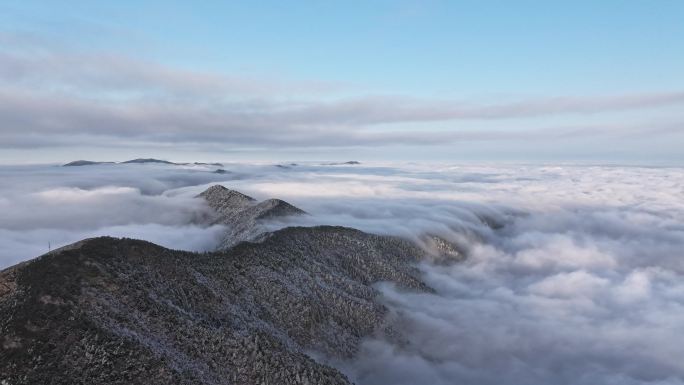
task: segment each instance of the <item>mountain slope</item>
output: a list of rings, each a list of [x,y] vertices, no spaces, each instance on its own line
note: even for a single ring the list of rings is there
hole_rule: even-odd
[[[376,332],[392,334],[392,329],[382,323],[387,310],[377,301],[378,292],[371,285],[377,281],[391,281],[410,290],[430,290],[419,279],[413,263],[424,256],[421,250],[400,239],[372,235],[348,228],[323,226],[311,228],[288,228],[264,235],[259,243],[243,242],[231,249],[212,253],[193,253],[169,250],[147,242],[127,239],[101,238],[86,240],[0,272],[0,328],[2,336],[0,355],[0,383],[25,384],[348,384],[347,379],[336,370],[314,361],[302,352],[315,351],[338,357],[348,357],[354,354],[361,338]],[[236,202],[250,201],[237,195]]]

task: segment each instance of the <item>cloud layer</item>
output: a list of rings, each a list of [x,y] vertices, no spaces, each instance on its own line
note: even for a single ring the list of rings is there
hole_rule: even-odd
[[[680,199],[684,177],[681,169],[598,167],[520,167],[436,168],[429,170],[383,170],[380,175],[333,175],[341,180],[335,193],[329,185],[319,195],[339,197],[338,209],[340,221],[377,231],[438,231],[468,252],[466,262],[450,266],[421,265],[424,277],[437,292],[433,294],[406,293],[390,285],[380,285],[384,301],[391,310],[391,324],[406,337],[400,343],[379,337],[366,340],[354,361],[334,363],[359,384],[387,384],[683,384],[684,372],[678,358],[684,354],[681,335],[684,331],[684,207]],[[495,231],[472,217],[482,218],[484,213],[505,226]],[[288,183],[286,191],[306,190]],[[279,190],[277,183],[268,190]]]
[[[651,142],[655,136],[682,135],[684,117],[676,109],[684,104],[684,92],[678,90],[586,96],[500,97],[477,101],[460,98],[427,98],[383,94],[315,81],[285,81],[188,70],[107,52],[85,53],[52,44],[47,40],[29,40],[0,34],[0,41],[7,43],[0,50],[0,148],[28,150],[55,147],[76,147],[80,144],[107,148],[111,151],[132,146],[191,148],[197,146],[214,151],[227,148],[295,149],[394,146],[438,146],[467,141],[506,143],[531,140],[558,141],[573,138],[619,141],[635,136]]]
[[[108,165],[67,168],[47,166],[0,167],[3,181],[0,204],[4,216],[0,232],[0,259],[4,266],[44,252],[50,239],[55,247],[88,236],[106,234],[144,238],[173,248],[211,249],[222,229],[200,225],[207,209],[193,196],[216,181],[260,199],[275,197],[285,199],[313,214],[293,221],[272,224],[273,228],[289,225],[340,224],[382,234],[400,235],[423,243],[423,234],[436,234],[455,244],[468,258],[462,263],[447,265],[425,262],[419,266],[426,281],[437,291],[432,294],[408,292],[380,283],[381,300],[390,308],[389,323],[405,337],[399,341],[386,339],[380,334],[364,341],[356,358],[343,362],[321,359],[343,370],[355,382],[362,385],[397,384],[684,384],[684,374],[679,357],[684,356],[684,202],[684,170],[677,168],[582,166],[465,166],[404,164],[340,165],[304,163],[294,166],[231,164],[225,166],[232,173],[220,175],[205,166]]]
[[[356,359],[344,362],[325,361],[342,369],[357,383],[366,385],[395,384],[683,384],[684,374],[678,358],[684,354],[682,335],[684,328],[684,206],[681,201],[684,173],[680,168],[482,166],[452,167],[441,165],[386,167],[306,167],[233,183],[256,195],[285,197],[314,214],[307,222],[343,224],[374,232],[414,237],[426,232],[439,235],[459,245],[469,257],[465,262],[450,266],[421,264],[425,280],[436,290],[435,294],[408,293],[386,284],[378,285],[391,312],[390,324],[406,338],[399,342],[378,336],[365,341]]]

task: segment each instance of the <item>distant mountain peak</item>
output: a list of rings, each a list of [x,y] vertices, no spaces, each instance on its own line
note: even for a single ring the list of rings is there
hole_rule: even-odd
[[[221,163],[215,162],[216,163],[199,162],[195,162],[192,164],[196,165],[207,166],[213,166],[222,167],[225,166]]]
[[[153,163],[176,165],[177,163],[172,162],[164,160],[162,160],[151,158],[136,158],[138,159],[134,159],[126,161],[120,162],[123,164],[130,164],[132,163],[136,164]]]
[[[213,209],[217,216],[213,223],[227,224],[228,228],[219,248],[225,249],[245,240],[253,240],[265,231],[261,222],[268,220],[306,214],[306,212],[280,199],[270,199],[259,202],[253,198],[238,191],[229,189],[221,185],[213,185],[197,196],[206,200],[207,204]]]
[[[360,165],[361,163],[361,162],[351,160],[353,161],[340,162],[336,162],[324,163],[323,165],[333,166],[342,165]]]
[[[211,207],[219,213],[219,214],[226,210],[238,209],[257,201],[254,198],[234,190],[229,189],[221,185],[213,185],[197,196],[205,199],[209,205]]]
[[[63,167],[85,166],[91,165],[108,164],[112,164],[115,162],[105,162],[95,161],[81,160],[77,160],[64,164],[63,163]]]
[[[203,192],[198,195],[199,196],[203,196],[216,192],[229,191],[229,189],[222,185],[212,185],[212,186],[208,188]]]
[[[66,167],[75,166],[82,166],[104,164],[143,164],[152,163],[181,166],[183,165],[212,166],[223,167],[223,163],[207,163],[203,162],[185,163],[179,163],[163,160],[152,158],[137,158],[135,159],[129,160],[121,162],[103,161],[99,161],[79,160],[69,162],[62,165]],[[228,171],[220,169],[220,173],[224,173]],[[218,172],[219,170],[215,171]]]

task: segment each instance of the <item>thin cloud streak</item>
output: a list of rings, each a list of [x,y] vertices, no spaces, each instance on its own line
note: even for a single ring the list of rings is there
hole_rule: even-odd
[[[242,105],[225,105],[221,107],[179,106],[173,103],[127,102],[112,102],[106,103],[84,99],[40,95],[16,89],[0,93],[0,119],[3,123],[3,129],[0,133],[4,147],[37,147],[67,145],[80,138],[92,143],[104,140],[134,140],[153,143],[210,143],[222,141],[232,144],[257,145],[266,147],[284,145],[293,147],[326,146],[366,146],[402,144],[439,144],[473,140],[487,141],[566,138],[571,137],[632,134],[647,133],[655,130],[664,133],[680,133],[682,125],[676,122],[611,125],[591,125],[580,127],[549,127],[541,129],[493,130],[462,130],[448,129],[394,130],[390,129],[376,130],[371,126],[380,122],[375,116],[364,121],[363,114],[355,114],[346,108],[339,111],[341,121],[333,121],[328,107],[324,117],[316,115],[315,108],[309,107],[295,111],[264,107],[256,111],[245,111]],[[679,100],[674,96],[660,95],[646,100]],[[387,114],[402,114],[401,108],[397,108]],[[357,116],[352,123],[344,116]],[[390,115],[388,120],[397,119]]]

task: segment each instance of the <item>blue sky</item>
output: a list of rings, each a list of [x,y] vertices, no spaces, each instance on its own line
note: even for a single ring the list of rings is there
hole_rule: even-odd
[[[56,162],[73,155],[117,157],[142,153],[177,158],[202,156],[208,158],[292,159],[357,157],[393,160],[463,160],[655,162],[676,163],[684,160],[683,116],[684,94],[684,1],[486,1],[230,2],[103,2],[81,1],[57,2],[7,1],[0,3],[0,83],[13,94],[6,104],[21,103],[0,117],[0,133],[7,138],[2,163],[26,157]],[[180,115],[171,122],[159,118],[167,108]],[[53,125],[20,115],[42,116]],[[120,122],[94,127],[97,120]],[[490,115],[492,106],[507,112]],[[14,94],[26,96],[18,102]]]

